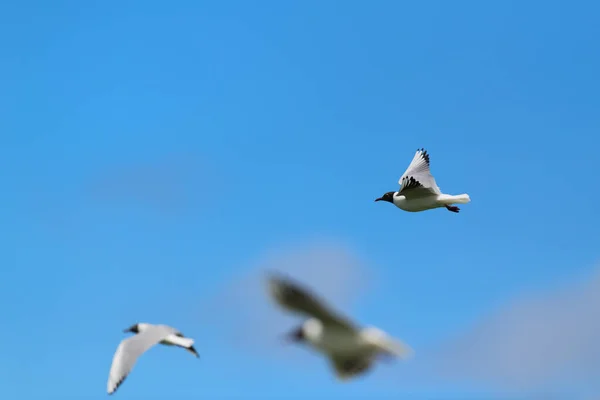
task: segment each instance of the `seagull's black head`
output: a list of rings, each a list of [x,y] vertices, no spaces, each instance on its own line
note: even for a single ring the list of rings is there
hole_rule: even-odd
[[[137,323],[124,330],[125,333],[132,332],[130,333],[135,333],[135,334],[139,333],[139,327]]]
[[[305,341],[305,336],[303,328],[303,326],[302,325],[290,332],[285,336],[286,341],[295,342],[297,342],[296,343]]]
[[[388,202],[393,203],[393,197],[395,193],[396,192],[386,192],[382,197],[375,199],[376,203],[378,201],[384,201]]]

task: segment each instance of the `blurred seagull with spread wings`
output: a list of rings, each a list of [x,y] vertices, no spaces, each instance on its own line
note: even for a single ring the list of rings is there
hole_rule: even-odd
[[[170,346],[175,346],[183,348],[199,358],[199,356],[193,345],[195,340],[186,337],[176,329],[166,325],[154,325],[146,323],[138,323],[123,331],[135,333],[136,335],[123,340],[118,347],[114,355],[109,375],[107,386],[107,391],[109,395],[114,393],[125,380],[133,368],[138,358],[144,353],[156,344],[162,344]]]
[[[348,380],[367,372],[378,357],[409,358],[413,352],[411,348],[403,343],[394,339],[376,327],[367,327],[361,328],[333,311],[321,300],[304,288],[288,279],[276,274],[271,274],[268,278],[268,284],[270,295],[279,306],[291,312],[309,317],[302,324],[286,336],[292,342],[306,343],[327,357],[338,379],[343,380]]]
[[[460,208],[451,204],[457,203],[460,204],[466,204],[470,202],[470,198],[468,194],[450,195],[442,193],[430,171],[430,157],[426,150],[421,149],[416,152],[412,161],[398,182],[402,186],[398,192],[388,192],[374,201],[388,201],[404,211],[417,212],[435,208],[444,207],[448,210],[453,212],[458,213]]]

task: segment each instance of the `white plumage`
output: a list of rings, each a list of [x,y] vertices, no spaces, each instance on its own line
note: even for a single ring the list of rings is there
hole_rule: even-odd
[[[401,187],[398,192],[389,192],[374,201],[386,201],[392,203],[404,211],[415,212],[442,207],[446,207],[449,211],[457,212],[461,209],[451,204],[465,204],[470,202],[470,198],[468,194],[450,195],[442,193],[430,171],[430,157],[426,150],[420,149],[415,154],[410,164],[398,182]]]
[[[164,325],[154,325],[146,323],[137,323],[124,331],[136,333],[136,335],[123,340],[119,345],[114,355],[107,384],[107,391],[109,395],[115,392],[128,376],[140,356],[156,344],[161,344],[182,347],[198,357],[198,354],[193,346],[194,340],[186,337],[180,332],[174,328]]]
[[[270,295],[278,305],[289,311],[309,317],[302,325],[289,334],[289,339],[296,341],[305,341],[315,349],[327,357],[337,377],[342,380],[350,379],[367,371],[378,356],[389,356],[403,358],[408,358],[413,352],[410,347],[375,327],[369,327],[361,328],[333,311],[321,300],[297,284],[280,276],[271,275],[268,281]]]

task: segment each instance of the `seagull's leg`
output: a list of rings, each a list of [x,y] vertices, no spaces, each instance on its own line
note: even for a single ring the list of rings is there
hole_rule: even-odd
[[[448,210],[452,212],[458,213],[460,209],[459,207],[455,206],[446,205],[447,210]]]
[[[353,373],[351,374],[361,373],[365,371],[369,367],[369,363],[364,360],[360,359],[349,359],[343,362],[343,369],[344,369],[346,373]]]

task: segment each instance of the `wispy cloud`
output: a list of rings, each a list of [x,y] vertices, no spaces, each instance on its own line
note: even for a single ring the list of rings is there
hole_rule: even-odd
[[[344,312],[352,312],[348,310],[367,288],[371,277],[360,257],[348,247],[335,240],[316,240],[300,244],[280,247],[267,252],[261,257],[244,273],[234,277],[217,291],[217,294],[206,301],[202,319],[214,322],[213,326],[223,331],[223,337],[241,349],[260,352],[261,356],[269,355],[276,356],[284,354],[286,358],[302,357],[301,352],[295,352],[281,346],[280,336],[285,333],[302,319],[285,314],[271,302],[265,289],[265,275],[267,271],[277,271],[287,273],[296,280],[308,286],[335,307]]]
[[[87,185],[87,191],[93,200],[105,203],[120,204],[132,204],[140,206],[146,206],[161,211],[170,213],[190,207],[202,200],[206,196],[198,196],[206,188],[209,181],[214,182],[207,170],[207,167],[200,158],[191,154],[171,154],[158,159],[140,162],[116,163],[110,166],[105,167],[89,178]]]
[[[600,380],[597,375],[600,370],[600,269],[580,280],[564,283],[562,287],[521,296],[497,311],[457,338],[446,343],[437,357],[437,365],[444,376],[454,379],[461,379],[493,385],[500,389],[511,391],[563,390],[572,393],[583,389],[600,390]]]

